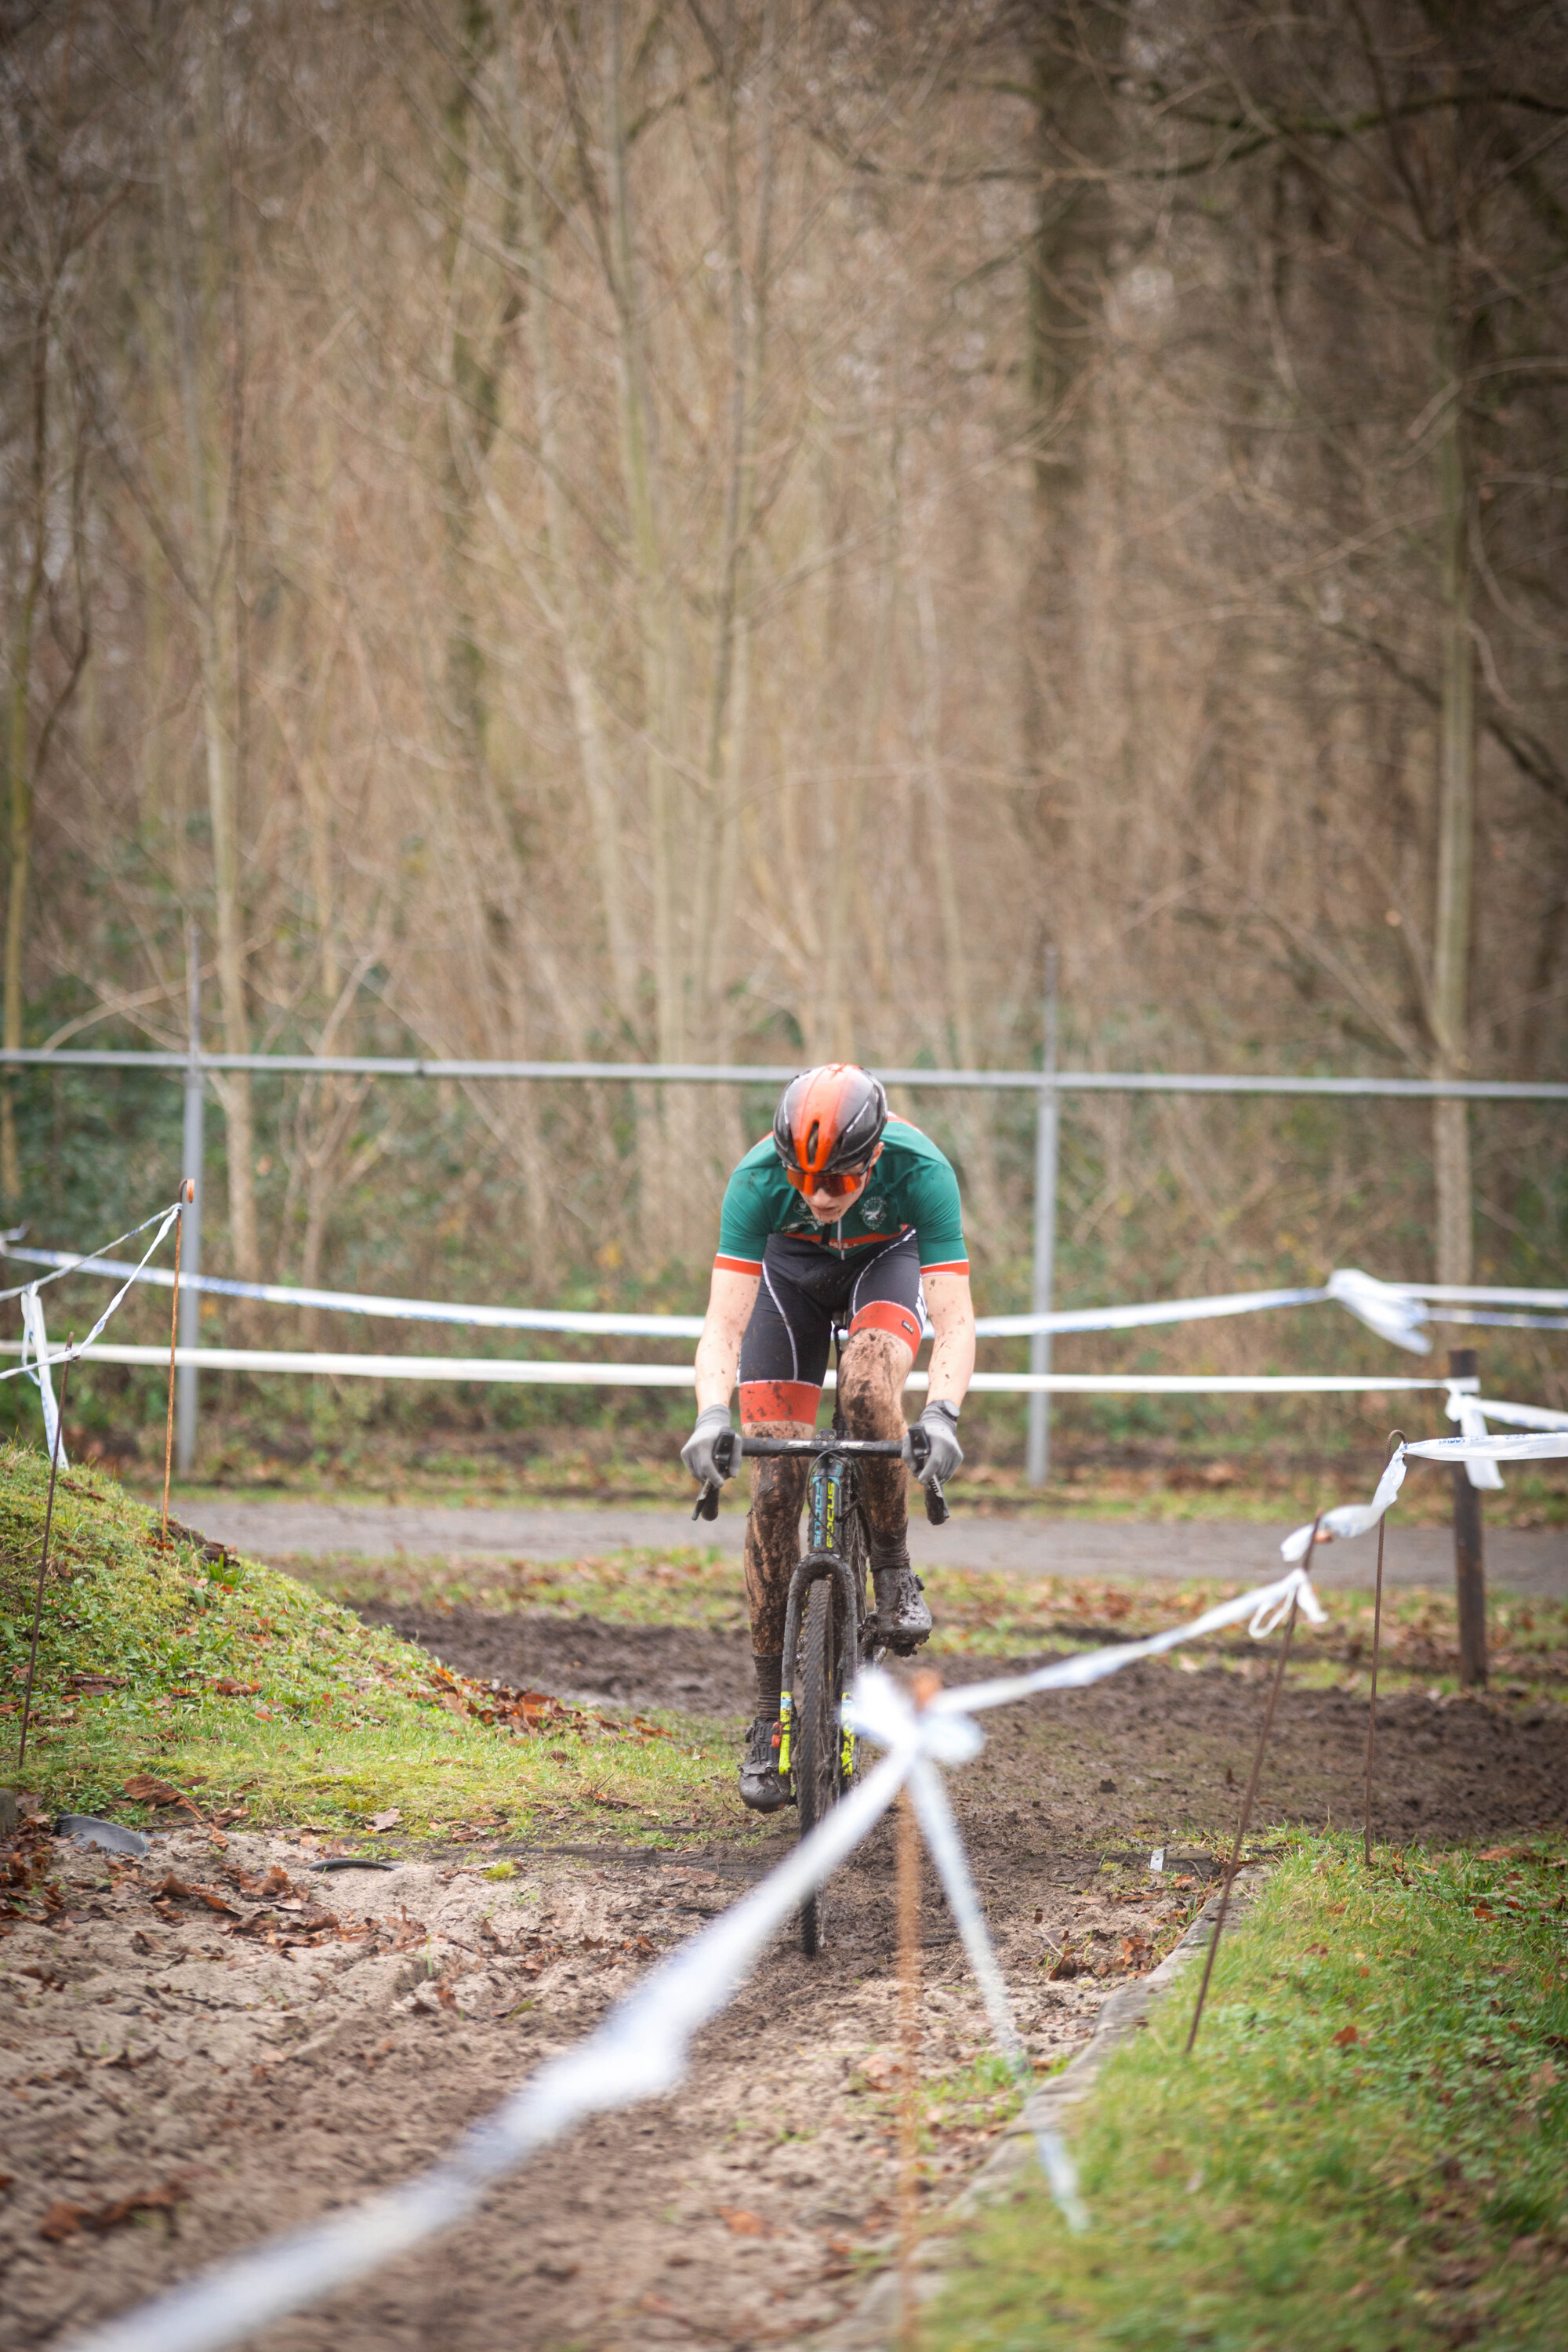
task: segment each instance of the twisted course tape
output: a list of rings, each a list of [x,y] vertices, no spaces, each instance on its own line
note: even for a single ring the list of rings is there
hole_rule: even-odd
[[[1426,1352],[1431,1342],[1418,1328],[1426,1311],[1422,1301],[1440,1296],[1466,1301],[1568,1305],[1568,1292],[1489,1290],[1441,1292],[1383,1282],[1356,1269],[1340,1269],[1321,1287],[1261,1290],[1140,1304],[976,1318],[977,1337],[994,1338],[1131,1329],[1324,1302],[1340,1303],[1380,1335],[1415,1352]],[[484,1328],[679,1339],[700,1336],[701,1317],[510,1307],[333,1291],[203,1276],[185,1279],[198,1292],[281,1306]],[[6,1242],[4,1254],[23,1263],[55,1267],[47,1281],[77,1272],[110,1278],[136,1271],[100,1254],[84,1257]],[[163,1286],[173,1285],[173,1274],[154,1268],[141,1278]]]
[[[1317,1622],[1323,1617],[1304,1571],[1299,1569],[1168,1633],[1066,1662],[1072,1667],[944,1691],[918,1715],[895,1684],[874,1666],[858,1676],[851,1700],[856,1727],[889,1751],[761,1885],[649,1974],[586,2041],[546,2064],[429,2170],[359,2207],[270,2242],[75,2339],[69,2352],[216,2352],[361,2276],[474,2211],[490,2186],[587,2116],[669,2092],[683,2077],[692,2036],[727,2004],[775,1932],[866,1835],[907,1782],[1004,2053],[1016,2067],[1024,2063],[1005,1990],[936,1765],[971,1761],[984,1744],[972,1713],[1046,1689],[1091,1682],[1247,1615],[1259,1639],[1296,1600]],[[1040,2135],[1040,2160],[1074,2228],[1087,2220],[1066,2146],[1052,2134]]]
[[[1408,1443],[1396,1449],[1385,1467],[1370,1504],[1342,1506],[1324,1513],[1316,1524],[1318,1542],[1356,1538],[1374,1529],[1403,1487],[1408,1459],[1429,1460],[1454,1465],[1568,1457],[1568,1415],[1545,1416],[1543,1408],[1495,1407],[1489,1402],[1483,1410],[1494,1417],[1532,1415],[1550,1419],[1553,1426],[1532,1433],[1501,1437],[1465,1435]],[[1313,1524],[1298,1527],[1280,1542],[1280,1554],[1289,1563],[1302,1560],[1313,1542]]]
[[[27,1374],[44,1390],[49,1366],[73,1362],[92,1348],[134,1283],[142,1275],[149,1259],[168,1234],[181,1213],[178,1202],[146,1220],[135,1231],[139,1233],[156,1221],[159,1227],[138,1265],[125,1269],[126,1279],[83,1339],[48,1355],[40,1295],[41,1284],[35,1283],[2,1295],[22,1298],[26,1338],[5,1351],[19,1348],[23,1360],[18,1365],[0,1373],[0,1381]],[[166,1361],[167,1350],[145,1350],[149,1360]],[[36,1354],[37,1363],[27,1361],[29,1353]]]
[[[496,1383],[689,1389],[691,1366],[580,1362],[539,1359],[391,1356],[320,1351],[181,1347],[174,1351],[175,1365],[249,1372]],[[1445,1380],[1331,1375],[1039,1374],[975,1373],[969,1385],[975,1392],[1092,1394],[1256,1394],[1386,1393],[1447,1390],[1454,1384]],[[111,1343],[90,1348],[96,1360],[120,1364],[167,1365],[168,1348]],[[905,1384],[911,1391],[928,1387],[928,1371],[911,1369]],[[20,1343],[0,1341],[0,1354],[15,1351]],[[833,1389],[837,1376],[829,1368],[823,1385]],[[82,1354],[90,1343],[83,1341],[71,1354]]]

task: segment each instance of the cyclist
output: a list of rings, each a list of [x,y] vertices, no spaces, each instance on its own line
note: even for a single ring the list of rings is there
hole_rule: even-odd
[[[699,1481],[721,1481],[715,1442],[731,1428],[729,1402],[738,1373],[742,1433],[781,1437],[807,1435],[814,1429],[835,1320],[849,1328],[838,1374],[845,1426],[855,1436],[909,1440],[900,1399],[927,1316],[933,1334],[928,1399],[919,1421],[930,1442],[921,1478],[945,1482],[963,1459],[955,1431],[974,1362],[974,1321],[957,1181],[949,1160],[918,1128],[889,1116],[883,1085],[858,1066],[837,1064],[813,1068],[791,1080],[778,1105],[772,1133],[744,1155],[726,1187],[706,1318],[694,1361],[698,1420],[681,1456]],[[756,1461],[743,1549],[758,1707],[740,1769],[740,1797],[750,1809],[770,1813],[787,1802],[773,1744],[780,1712],[784,1616],[790,1582],[799,1559],[799,1527],[808,1462],[787,1458]],[[928,1638],[933,1621],[908,1558],[906,1480],[900,1463],[868,1460],[862,1471],[879,1640],[905,1654]]]

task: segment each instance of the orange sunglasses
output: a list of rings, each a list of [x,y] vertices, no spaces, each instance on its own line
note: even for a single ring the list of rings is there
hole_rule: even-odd
[[[818,1192],[834,1198],[845,1197],[852,1193],[863,1184],[868,1175],[871,1162],[868,1162],[858,1169],[832,1173],[817,1173],[785,1165],[784,1171],[788,1183],[800,1193]]]

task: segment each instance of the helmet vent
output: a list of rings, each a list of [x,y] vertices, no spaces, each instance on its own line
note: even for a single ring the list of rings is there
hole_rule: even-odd
[[[814,1165],[816,1158],[820,1129],[820,1121],[814,1120],[807,1135],[805,1157],[805,1164],[809,1168]]]

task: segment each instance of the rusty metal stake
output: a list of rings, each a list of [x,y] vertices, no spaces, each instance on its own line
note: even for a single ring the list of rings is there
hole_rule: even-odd
[[[1277,1702],[1289,1653],[1297,1614],[1297,1601],[1293,1594],[1281,1650],[1270,1688],[1249,1780],[1244,1797],[1232,1856],[1226,1874],[1220,1904],[1210,1941],[1186,2047],[1188,2056],[1194,2046],[1219,1943],[1226,1919],[1233,1884],[1238,1868],[1254,1803]],[[1322,1516],[1321,1510],[1313,1521],[1312,1534],[1304,1557],[1310,1561]]]
[[[1375,1713],[1379,1661],[1386,1513],[1379,1522],[1374,1600],[1374,1622],[1365,1773],[1363,1846],[1365,1868],[1372,1868],[1373,1780],[1375,1734]],[[1396,1430],[1390,1433],[1385,1463],[1392,1460],[1396,1451],[1406,1443],[1404,1432]]]
[[[897,1904],[899,1955],[899,2012],[901,2066],[899,2210],[900,2352],[917,2352],[920,2329],[914,2280],[919,2229],[918,2179],[920,2130],[919,2011],[921,1979],[921,1864],[918,1817],[908,1785],[900,1792],[897,1835]],[[910,1693],[916,1711],[922,1712],[942,1687],[941,1676],[928,1668],[914,1675]]]
[[[917,1819],[911,1795],[907,1787],[900,1792],[897,1838],[897,1895],[900,1968],[899,2007],[901,2079],[899,2204],[900,2352],[916,2352],[919,2326],[914,2293],[914,2272],[918,2231],[919,2084],[920,1854]]]
[[[17,1755],[18,1774],[24,1766],[40,1635],[42,1609],[48,1558],[56,1484],[71,1359],[68,1353],[63,1362],[49,1478],[45,1525],[36,1596],[33,1630]]]
[[[175,1222],[175,1237],[166,1432],[165,1469],[163,1495],[161,1543],[166,1549],[168,1541],[168,1513],[174,1434],[175,1397],[175,1355],[178,1318],[181,1253],[184,1208],[194,1202],[195,1185],[192,1180],[184,1179],[180,1187],[181,1213]]]

